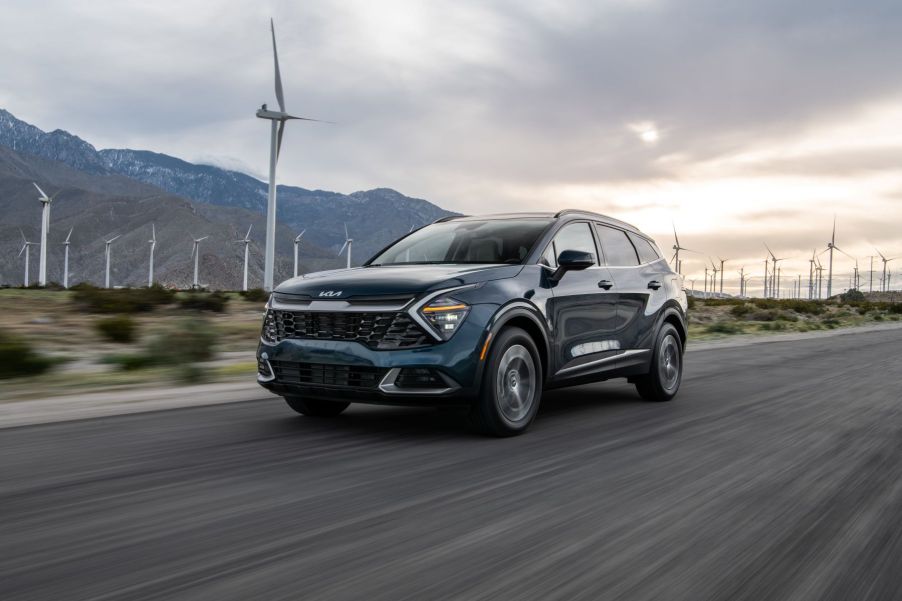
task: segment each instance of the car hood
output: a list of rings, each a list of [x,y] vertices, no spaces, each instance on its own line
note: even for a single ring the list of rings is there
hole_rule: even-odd
[[[316,299],[331,299],[336,300],[357,297],[415,295],[429,291],[513,277],[522,270],[523,265],[398,265],[394,266],[365,267],[312,273],[285,281],[276,288],[277,293],[296,295]]]

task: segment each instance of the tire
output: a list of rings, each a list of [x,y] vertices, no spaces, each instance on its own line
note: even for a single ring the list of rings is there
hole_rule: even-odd
[[[675,327],[669,323],[664,323],[656,336],[654,349],[649,373],[635,379],[635,386],[640,396],[646,400],[656,402],[666,402],[672,400],[678,392],[682,377],[683,367],[683,352],[681,339]]]
[[[501,331],[491,346],[485,367],[481,391],[470,412],[469,419],[474,428],[485,434],[501,437],[519,435],[526,431],[535,418],[541,401],[543,381],[542,364],[534,342],[524,330],[511,327]]]
[[[289,407],[298,413],[311,417],[334,417],[342,413],[351,403],[345,402],[337,402],[297,397],[284,397]]]

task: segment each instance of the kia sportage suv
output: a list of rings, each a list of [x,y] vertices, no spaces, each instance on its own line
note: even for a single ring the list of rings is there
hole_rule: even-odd
[[[673,272],[652,240],[626,223],[598,214],[567,209],[556,214],[517,214],[447,217],[402,237],[360,267],[309,274],[288,280],[277,287],[268,302],[258,350],[258,382],[284,398],[292,409],[307,416],[336,416],[352,403],[466,405],[473,424],[486,433],[502,436],[523,433],[536,416],[543,390],[624,377],[634,384],[642,398],[658,402],[673,399],[680,385],[687,332],[686,317],[687,301],[680,276]]]

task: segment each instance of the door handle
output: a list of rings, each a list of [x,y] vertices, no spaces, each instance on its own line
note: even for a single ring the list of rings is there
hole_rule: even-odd
[[[661,288],[661,284],[659,281],[653,280],[648,283],[648,288],[653,290],[657,290]]]
[[[608,290],[613,286],[612,282],[608,280],[602,280],[598,282],[598,287]]]

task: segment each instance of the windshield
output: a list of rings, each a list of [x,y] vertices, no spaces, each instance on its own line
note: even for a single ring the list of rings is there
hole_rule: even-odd
[[[518,219],[501,219],[478,221],[452,221],[432,224],[420,229],[397,242],[370,261],[369,266],[412,264],[518,264],[524,260],[540,235],[550,223],[548,219],[532,218]]]

